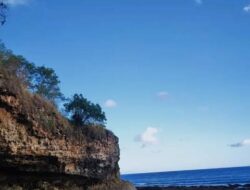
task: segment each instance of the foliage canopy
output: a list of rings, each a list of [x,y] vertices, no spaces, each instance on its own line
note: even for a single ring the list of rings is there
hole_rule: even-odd
[[[3,43],[0,46],[0,62],[1,66],[11,74],[12,74],[18,77],[25,86],[32,92],[38,94],[43,97],[45,98],[54,104],[55,104],[57,99],[63,99],[63,96],[60,90],[59,86],[60,82],[58,78],[58,77],[53,69],[45,67],[46,66],[36,66],[25,59],[24,57],[13,54],[11,51],[6,49]]]
[[[72,99],[69,99],[67,103],[64,104],[65,108],[66,111],[70,113],[72,123],[77,126],[82,126],[92,124],[97,124],[95,123],[101,124],[99,123],[103,124],[106,120],[106,117],[99,104],[96,104],[92,103],[85,98],[84,98],[82,94],[75,94]]]
[[[59,88],[60,81],[59,81],[58,77],[53,69],[42,66],[38,66],[28,61],[22,56],[16,55],[6,48],[5,48],[4,44],[0,42],[0,68],[7,72],[12,76],[16,76],[23,86],[27,88],[31,92],[40,96],[48,100],[55,105],[57,100],[65,100],[65,99]],[[84,126],[92,124],[104,124],[106,120],[105,114],[99,104],[95,104],[84,98],[82,94],[76,94],[70,99],[68,99],[64,105],[66,112],[68,112],[71,120],[74,125],[79,126]]]

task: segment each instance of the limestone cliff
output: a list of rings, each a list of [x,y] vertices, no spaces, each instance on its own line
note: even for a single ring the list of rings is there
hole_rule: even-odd
[[[22,87],[16,79],[6,75],[0,72],[0,189],[18,189],[22,190],[37,189],[107,189],[124,190],[134,189],[130,184],[123,182],[119,179],[119,168],[118,164],[119,158],[119,152],[118,139],[112,132],[97,126],[85,127],[81,129],[77,129],[70,125],[66,119],[58,113],[54,106],[44,100],[40,97],[32,94]]]

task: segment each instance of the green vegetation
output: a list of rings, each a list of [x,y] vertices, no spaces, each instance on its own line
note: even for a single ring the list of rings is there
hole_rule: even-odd
[[[56,100],[61,100],[63,99],[63,95],[60,91],[59,85],[60,81],[59,82],[58,77],[55,73],[53,69],[44,67],[45,66],[43,66],[39,67],[31,68],[32,74],[30,85],[29,87],[33,92],[38,94],[55,104]]]
[[[66,112],[70,113],[72,123],[77,126],[82,126],[92,124],[98,123],[97,124],[101,123],[102,124],[106,121],[106,117],[99,104],[96,104],[92,103],[85,98],[84,98],[82,94],[75,94],[72,99],[71,99],[66,103],[64,104]]]
[[[28,88],[29,90],[35,94],[39,94],[39,95],[48,100],[55,105],[57,100],[62,100],[63,96],[61,92],[60,91],[59,85],[60,81],[59,82],[58,77],[53,69],[44,67],[45,66],[36,66],[32,63],[28,62],[24,57],[15,55],[9,50],[5,48],[4,44],[0,44],[0,62],[1,66],[5,69],[11,74],[16,76],[21,80],[22,84]]]
[[[10,80],[7,86],[12,88],[19,92],[20,95],[24,92],[21,89],[25,88],[31,92],[35,95],[47,100],[55,106],[58,100],[66,100],[60,90],[59,86],[60,82],[55,72],[52,68],[48,68],[44,66],[36,66],[32,63],[26,60],[24,57],[14,54],[4,46],[4,44],[0,42],[0,70],[6,74]],[[78,127],[83,126],[97,125],[104,126],[106,119],[105,114],[99,104],[95,104],[84,98],[82,94],[75,94],[72,99],[68,99],[68,101],[64,104],[65,110],[70,116],[70,120],[72,124]],[[0,24],[4,24],[6,20],[6,15],[7,5],[2,1],[0,1]],[[49,122],[50,124],[54,122]]]
[[[66,100],[60,90],[59,86],[60,82],[55,72],[52,68],[48,68],[44,66],[38,66],[26,60],[24,57],[16,55],[6,48],[3,43],[0,43],[0,71],[8,78],[8,82],[5,86],[9,88],[13,91],[21,96],[25,93],[29,92],[34,95],[33,98],[39,104],[44,101],[54,107],[58,101],[67,101],[64,105],[66,111],[72,124],[77,127],[98,125],[103,127],[106,120],[105,114],[99,104],[95,104],[84,98],[82,94],[76,94],[70,99]],[[35,104],[30,102],[24,98],[22,99],[26,101],[24,104],[28,114],[32,105],[29,104]],[[55,122],[50,118],[42,118],[43,121],[48,120],[47,125],[51,126]],[[49,109],[51,110],[57,110],[56,109]],[[29,97],[26,94],[25,97]]]

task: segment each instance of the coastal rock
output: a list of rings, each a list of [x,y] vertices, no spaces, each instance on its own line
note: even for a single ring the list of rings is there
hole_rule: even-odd
[[[0,189],[85,189],[112,189],[131,190],[135,188],[128,183],[122,182],[119,178],[119,168],[118,164],[119,158],[119,151],[118,138],[110,131],[98,126],[84,127],[81,129],[76,129],[68,123],[68,121],[58,113],[55,107],[38,96],[30,93],[19,85],[19,83],[12,78],[7,77],[1,74],[0,83],[0,182]]]

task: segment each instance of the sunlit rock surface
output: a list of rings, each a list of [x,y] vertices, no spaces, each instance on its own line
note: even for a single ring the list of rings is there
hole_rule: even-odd
[[[3,74],[0,74],[0,189],[19,189],[21,190],[38,189],[110,189],[125,190],[134,189],[130,184],[123,182],[119,179],[119,168],[118,164],[119,158],[119,151],[118,138],[111,132],[101,127],[95,126],[91,127],[87,127],[82,130],[73,128],[64,117],[61,116],[52,105],[35,95],[30,94],[11,78],[7,77]]]

